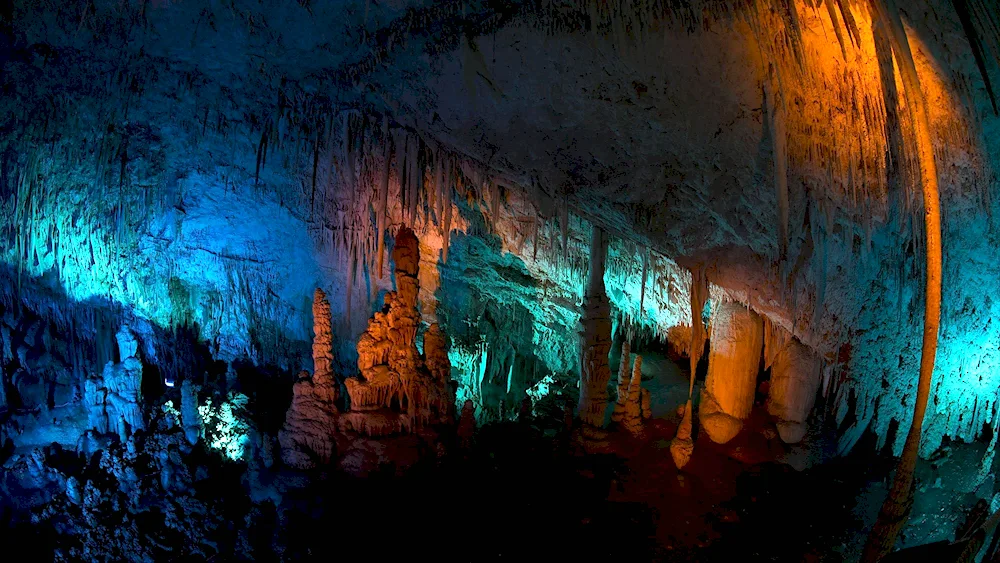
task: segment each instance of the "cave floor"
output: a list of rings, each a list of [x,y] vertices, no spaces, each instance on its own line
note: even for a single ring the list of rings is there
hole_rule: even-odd
[[[220,556],[238,550],[235,537],[248,532],[253,553],[241,556],[257,560],[325,559],[353,554],[383,558],[407,558],[422,552],[440,561],[483,561],[520,559],[672,561],[854,561],[883,498],[894,461],[887,456],[856,454],[834,457],[832,443],[823,432],[811,432],[803,445],[789,446],[780,441],[759,399],[742,432],[727,445],[718,445],[697,434],[694,456],[682,472],[675,468],[668,449],[680,418],[676,408],[687,400],[687,370],[664,355],[645,353],[642,384],[651,391],[652,415],[640,437],[612,430],[609,454],[581,455],[565,430],[552,437],[552,420],[489,423],[478,430],[472,447],[435,458],[433,437],[407,435],[381,441],[379,446],[394,449],[389,459],[408,460],[405,467],[389,464],[361,479],[336,471],[301,472],[227,462],[224,476],[209,470],[194,494],[221,504],[234,522],[250,523],[218,531],[217,548]],[[995,484],[971,482],[985,450],[985,444],[953,444],[918,465],[918,491],[914,512],[899,545],[908,546],[949,539],[977,496],[989,498]],[[86,421],[84,410],[65,407],[44,416],[20,416],[23,430],[15,439],[21,451],[57,441],[72,449],[71,430]],[[6,530],[11,534],[45,534],[25,524]],[[874,450],[860,443],[857,452]]]

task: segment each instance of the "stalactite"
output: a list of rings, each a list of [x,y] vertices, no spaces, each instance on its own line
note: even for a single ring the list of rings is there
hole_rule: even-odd
[[[382,279],[384,275],[385,237],[386,223],[388,216],[388,199],[390,168],[393,149],[393,136],[389,133],[388,118],[384,116],[382,122],[383,159],[379,183],[378,204],[376,210],[376,233],[378,268],[378,278]]]
[[[923,421],[929,396],[938,341],[941,300],[941,271],[942,265],[940,195],[928,111],[907,36],[894,1],[886,0],[885,6],[879,0],[872,0],[870,4],[878,20],[878,25],[889,33],[899,72],[902,77],[916,140],[924,207],[926,256],[924,321],[919,380],[912,421],[891,489],[864,548],[862,560],[868,562],[877,561],[891,550],[900,531],[908,518],[912,503],[914,477],[913,473],[918,455]]]
[[[641,317],[644,307],[645,294],[646,292],[647,274],[649,266],[649,251],[648,247],[643,254],[641,287],[640,288],[640,296],[639,313]]]
[[[443,237],[442,256],[442,262],[447,263],[451,232],[452,212],[453,203],[452,198],[454,175],[454,168],[453,164],[449,164],[446,168],[445,181],[445,186],[443,189],[443,198],[444,216],[442,224]]]
[[[704,347],[704,328],[702,318],[702,313],[709,295],[708,284],[704,266],[700,265],[691,271],[690,303],[692,324],[689,351],[689,362],[690,370],[688,399],[684,408],[684,413],[676,436],[671,442],[670,451],[676,466],[681,469],[688,463],[693,452],[694,444],[692,437],[692,431],[693,389],[697,371],[697,367]]]
[[[787,176],[788,157],[787,152],[787,136],[784,117],[783,100],[779,99],[777,89],[772,86],[766,86],[771,82],[765,82],[765,101],[770,121],[770,132],[772,139],[774,186],[776,195],[778,216],[778,240],[779,260],[784,261],[787,255],[788,247],[788,238],[789,206]]]

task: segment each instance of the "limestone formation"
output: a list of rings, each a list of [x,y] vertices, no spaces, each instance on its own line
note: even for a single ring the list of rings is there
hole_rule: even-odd
[[[692,437],[692,401],[689,399],[684,409],[682,420],[678,428],[678,433],[671,442],[670,447],[670,452],[676,466],[680,469],[687,465],[693,453],[694,447],[694,443]]]
[[[308,373],[304,371],[299,374],[298,380],[293,386],[293,398],[286,415],[285,423],[278,435],[282,460],[287,466],[299,469],[308,469],[329,463],[334,453],[334,435],[337,428],[335,406],[323,400],[322,395],[316,392],[316,388]]]
[[[702,312],[709,295],[708,282],[704,267],[699,267],[692,270],[692,278],[690,296],[690,301],[692,325],[687,335],[689,339],[687,347],[689,355],[690,368],[688,400],[683,408],[683,416],[678,429],[677,434],[671,442],[670,452],[677,468],[683,468],[689,461],[694,449],[694,443],[692,437],[692,427],[693,391],[698,365],[704,346],[704,328],[702,322]]]
[[[622,343],[621,356],[618,376],[617,395],[615,406],[612,415],[612,421],[616,423],[621,422],[625,412],[625,403],[627,398],[630,379],[629,371],[630,363],[630,344],[627,339]]]
[[[106,398],[107,392],[100,379],[93,377],[86,380],[84,384],[84,400],[88,409],[88,427],[100,434],[108,433],[109,427],[106,409]]]
[[[141,403],[141,391],[143,368],[138,356],[138,342],[130,329],[123,326],[116,335],[121,363],[108,362],[103,371],[103,384],[107,391],[106,400],[106,408],[109,429],[116,432],[124,443],[135,431],[146,429]]]
[[[635,359],[625,407],[625,414],[623,418],[623,424],[626,430],[636,436],[642,432],[642,422],[640,398],[641,392],[641,374],[642,356],[637,354]]]
[[[317,288],[314,297],[313,307],[314,323],[313,357],[315,373],[311,378],[307,372],[301,372],[293,388],[292,402],[286,414],[285,423],[278,436],[283,462],[290,467],[305,469],[329,463],[334,453],[334,435],[337,429],[337,383],[332,370],[332,332],[330,308],[324,292]]]
[[[763,342],[763,330],[761,320],[757,314],[741,304],[727,302],[719,304],[713,318],[709,356],[708,373],[701,397],[699,419],[702,426],[712,440],[721,444],[728,442],[739,432],[753,405]]]
[[[797,443],[804,437],[807,427],[806,422],[815,403],[816,396],[820,386],[822,366],[818,357],[807,347],[790,335],[782,347],[775,352],[771,366],[771,376],[767,409],[770,414],[775,417],[779,435],[785,443]]]
[[[650,391],[645,388],[641,388],[641,415],[644,420],[652,419],[651,404],[651,398]]]
[[[608,357],[611,346],[611,332],[610,307],[603,280],[607,243],[604,231],[595,225],[591,239],[589,273],[582,320],[581,345],[583,352],[581,368],[580,396],[578,406],[578,415],[584,426],[583,431],[591,437],[599,437],[604,423],[608,399],[607,386],[610,376]]]
[[[322,402],[334,404],[337,399],[339,387],[333,373],[333,348],[332,317],[329,303],[325,294],[320,288],[315,289],[312,311],[314,320],[314,334],[312,350],[313,354],[314,370],[312,381],[314,391]]]
[[[200,388],[191,381],[186,379],[181,386],[181,406],[180,410],[181,420],[186,439],[191,446],[195,445],[202,436],[203,431],[202,424],[202,420],[198,408],[198,393]]]
[[[450,362],[447,355],[447,339],[435,323],[424,334],[424,356],[418,351],[416,339],[421,320],[417,304],[419,289],[419,242],[411,230],[402,227],[396,236],[392,256],[395,266],[396,291],[386,293],[383,311],[375,313],[357,344],[359,376],[348,378],[345,383],[350,400],[350,410],[341,417],[341,428],[375,437],[410,431],[420,426],[454,421],[454,395],[450,380]]]

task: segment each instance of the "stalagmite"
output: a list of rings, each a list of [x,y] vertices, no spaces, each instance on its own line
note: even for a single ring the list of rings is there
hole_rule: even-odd
[[[625,414],[623,420],[625,429],[634,435],[640,434],[642,430],[641,401],[641,374],[642,356],[637,354],[635,358],[631,379],[628,390],[628,395],[625,407]]]
[[[190,445],[194,446],[202,436],[202,419],[198,410],[198,393],[200,388],[189,379],[185,379],[181,386],[181,404],[180,413],[182,426],[187,440]]]
[[[620,366],[618,376],[617,396],[615,405],[612,416],[612,421],[616,423],[620,423],[625,413],[625,403],[628,395],[630,359],[630,344],[627,338],[622,344]]]
[[[821,381],[822,373],[822,365],[818,357],[807,347],[790,335],[784,345],[774,353],[767,406],[768,413],[775,417],[779,435],[784,442],[791,444],[800,442],[807,430],[806,422],[814,405]]]
[[[101,379],[96,378],[88,378],[85,382],[85,392],[84,396],[88,409],[88,426],[99,434],[107,433],[109,429],[108,419],[106,411],[106,398],[107,390],[103,387]]]
[[[110,429],[116,431],[123,442],[134,432],[145,428],[145,420],[142,408],[142,383],[143,367],[137,356],[138,352],[138,342],[130,328],[123,326],[116,335],[121,362],[117,364],[110,362],[104,367],[103,378],[107,391],[108,421]]]
[[[696,376],[697,368],[704,346],[704,328],[701,315],[708,297],[708,285],[703,265],[692,270],[692,279],[690,295],[690,301],[692,324],[690,334],[689,357],[690,366],[689,393],[677,434],[671,442],[670,451],[675,464],[679,468],[683,468],[689,461],[694,449],[692,421],[693,404],[692,399],[694,383]]]
[[[641,388],[641,415],[644,420],[652,419],[651,404],[651,396],[650,391],[646,388]]]
[[[324,291],[316,288],[313,302],[314,331],[313,348],[314,374],[311,378],[307,372],[301,372],[293,388],[292,402],[286,414],[285,423],[278,436],[283,462],[291,468],[306,469],[329,463],[335,451],[333,437],[337,427],[338,410],[336,404],[338,386],[332,370],[332,332],[330,307]]]
[[[411,229],[403,227],[397,232],[392,255],[395,266],[396,290],[385,294],[385,310],[374,314],[357,345],[359,377],[350,377],[344,381],[350,400],[350,411],[340,417],[340,428],[376,437],[412,430],[422,425],[454,422],[454,395],[451,385],[446,339],[438,325],[432,325],[425,335],[425,353],[422,357],[416,346],[416,338],[421,319],[417,304],[419,289],[419,242]]]
[[[711,439],[717,443],[723,444],[735,437],[742,427],[743,420],[749,416],[753,403],[763,341],[763,332],[761,320],[756,313],[737,303],[727,302],[719,304],[713,316],[708,372],[700,403],[699,416],[700,423]]]
[[[583,425],[584,438],[604,438],[602,432],[608,399],[607,384],[610,378],[610,368],[608,362],[608,355],[611,345],[611,332],[610,307],[604,285],[604,274],[607,243],[603,229],[594,226],[590,248],[590,259],[588,281],[584,302],[584,310],[582,318],[581,346],[583,355],[581,365],[580,396],[578,406],[578,415]]]
[[[312,349],[314,365],[314,373],[312,379],[314,391],[321,401],[332,404],[336,401],[339,386],[335,380],[333,372],[333,347],[332,316],[329,303],[324,292],[318,288],[314,291],[314,297],[312,310],[314,321],[314,336]]]

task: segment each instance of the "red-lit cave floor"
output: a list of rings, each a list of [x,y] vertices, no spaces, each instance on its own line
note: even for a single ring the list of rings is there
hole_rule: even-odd
[[[612,434],[612,447],[625,464],[609,487],[608,502],[648,507],[653,535],[651,559],[667,561],[708,561],[723,560],[764,561],[856,561],[867,530],[885,496],[894,461],[886,455],[875,454],[870,435],[847,457],[834,456],[833,429],[815,429],[802,444],[792,446],[782,443],[765,411],[761,393],[740,435],[725,445],[714,444],[705,434],[697,434],[695,451],[689,464],[681,472],[675,467],[668,450],[680,419],[675,409],[687,398],[687,371],[669,365],[669,359],[647,354],[644,358],[644,385],[652,391],[654,418],[646,423],[644,436],[635,439],[623,432]],[[985,443],[954,444],[917,465],[918,489],[913,513],[899,545],[906,547],[953,538],[954,531],[979,496],[989,499],[995,486],[992,478],[977,488],[973,480],[986,448]]]
[[[480,428],[470,450],[455,450],[440,459],[417,461],[401,472],[391,464],[358,480],[333,471],[304,480],[293,474],[273,476],[272,484],[280,490],[274,537],[285,559],[335,557],[357,554],[404,558],[426,552],[439,561],[575,560],[684,561],[853,561],[886,491],[883,480],[893,466],[890,458],[859,453],[873,450],[871,444],[859,444],[854,455],[836,459],[823,433],[810,434],[811,443],[793,448],[780,442],[759,403],[738,438],[721,447],[699,434],[691,463],[678,473],[668,451],[678,420],[676,408],[687,396],[687,376],[667,359],[647,355],[644,360],[653,401],[654,419],[647,422],[645,434],[640,440],[621,432],[611,434],[613,454],[579,455],[566,434],[551,435],[557,421],[492,423]],[[918,467],[921,486],[906,545],[951,538],[957,522],[975,501],[955,488],[964,467],[982,458],[982,445],[955,447],[953,453]],[[414,435],[394,442],[392,447],[425,451],[432,446]]]

